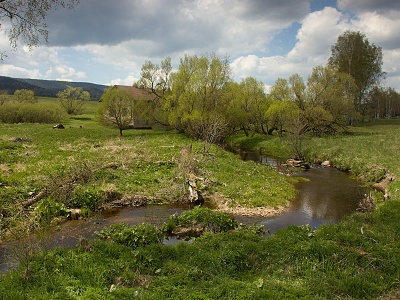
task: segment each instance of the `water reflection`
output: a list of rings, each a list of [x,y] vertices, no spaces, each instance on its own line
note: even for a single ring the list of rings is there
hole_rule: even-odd
[[[337,222],[346,215],[350,214],[356,210],[360,201],[368,191],[368,189],[355,180],[353,180],[345,173],[332,168],[316,166],[295,174],[295,176],[299,176],[309,179],[307,181],[297,184],[298,194],[296,198],[291,204],[287,212],[275,217],[269,218],[253,218],[253,221],[263,225],[271,232],[284,228],[290,225],[304,225],[309,224],[311,227],[316,228],[323,224]],[[255,153],[241,153],[243,160],[252,160],[263,164],[267,164],[279,168],[283,164],[284,160],[260,156]],[[240,218],[243,222],[248,220]]]

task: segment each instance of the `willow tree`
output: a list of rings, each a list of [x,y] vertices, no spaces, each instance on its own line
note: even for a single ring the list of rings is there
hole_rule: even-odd
[[[8,0],[0,0],[0,30],[5,30],[8,35],[10,43],[13,48],[17,48],[19,40],[20,40],[31,48],[37,46],[40,42],[40,38],[43,38],[47,43],[48,37],[48,28],[45,21],[48,11],[58,7],[63,7],[72,8],[79,3],[79,0]],[[3,51],[2,58],[5,54]]]
[[[207,135],[212,132],[214,137],[214,142],[224,137],[226,126],[226,122],[221,122],[225,117],[226,104],[224,95],[227,85],[231,80],[230,75],[231,71],[228,60],[219,58],[215,55],[203,56],[190,56],[186,55],[181,59],[178,71],[172,74],[172,88],[171,95],[167,98],[166,107],[169,113],[169,121],[172,126],[179,130],[183,131],[196,138],[208,140]],[[218,134],[215,134],[216,130],[214,126],[218,127]]]
[[[307,94],[305,114],[309,129],[317,133],[327,133],[336,131],[336,129],[345,127],[346,125],[351,124],[352,120],[356,118],[356,113],[354,105],[354,100],[356,97],[356,86],[352,77],[347,74],[338,72],[329,67],[316,66],[313,70],[307,81]]]
[[[61,105],[69,115],[76,115],[82,112],[82,108],[84,104],[85,101],[89,101],[90,99],[90,94],[88,91],[84,91],[83,88],[79,87],[74,87],[68,86],[66,89],[57,93],[57,97],[59,100]]]
[[[263,83],[252,77],[247,77],[239,83],[233,82],[229,83],[225,92],[226,103],[227,107],[225,111],[230,126],[233,130],[240,129],[244,131],[247,137],[252,132],[261,131],[265,132],[265,126],[267,126],[265,113],[268,108],[268,103]]]
[[[168,116],[164,108],[167,96],[171,93],[171,76],[172,72],[171,59],[168,57],[162,60],[160,65],[154,63],[150,61],[145,61],[141,68],[141,78],[134,85],[146,92],[149,96],[144,100],[137,99],[136,104],[138,111],[140,111],[143,119],[152,124],[160,124],[168,127]],[[147,98],[151,98],[153,101],[147,101]]]
[[[23,89],[19,89],[21,90],[16,90],[14,93],[14,97],[12,98],[16,99],[14,100],[20,103],[37,103],[38,101],[38,99],[36,98],[33,90]]]
[[[275,83],[271,88],[269,96],[274,100],[285,101],[290,101],[295,102],[300,109],[304,110],[305,103],[305,94],[306,86],[303,79],[298,73],[292,75],[289,79],[278,78]]]
[[[331,48],[331,55],[328,62],[329,66],[333,67],[338,72],[347,74],[352,76],[357,87],[357,96],[354,104],[357,111],[360,112],[365,113],[365,107],[363,107],[365,96],[372,87],[377,84],[384,75],[382,71],[383,57],[381,48],[370,43],[364,34],[358,31],[347,31],[338,37],[337,41]]]

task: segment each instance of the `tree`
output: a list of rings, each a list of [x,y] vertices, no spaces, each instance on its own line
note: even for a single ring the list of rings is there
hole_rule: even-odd
[[[80,87],[73,87],[69,86],[63,91],[61,91],[57,93],[57,97],[58,97],[61,105],[69,115],[75,115],[79,114],[82,110],[82,109],[84,102],[90,100],[90,96],[89,92],[85,91]]]
[[[101,121],[107,124],[112,124],[116,125],[120,132],[121,137],[122,135],[122,131],[129,128],[133,125],[134,117],[134,100],[132,96],[127,92],[123,89],[114,86],[107,89],[101,99],[101,103],[99,109],[99,115]]]
[[[293,74],[289,79],[289,84],[290,88],[291,98],[297,105],[301,110],[305,110],[306,85],[305,85],[302,77],[298,74]]]
[[[141,68],[141,79],[135,84],[140,88],[144,89],[154,94],[158,98],[165,98],[167,92],[170,91],[171,86],[170,83],[170,77],[172,68],[171,65],[171,58],[167,56],[161,63],[161,67],[155,64],[150,61],[146,61]]]
[[[233,129],[239,128],[243,130],[248,137],[250,131],[256,132],[257,131],[264,131],[264,125],[266,125],[265,112],[268,108],[267,98],[264,89],[264,84],[252,77],[248,77],[243,79],[240,84],[233,82],[228,84],[225,97],[229,97],[227,104],[226,117],[228,118],[229,122]]]
[[[9,99],[9,95],[7,90],[0,90],[0,105],[2,105],[8,101]]]
[[[336,44],[331,47],[331,55],[328,61],[328,65],[332,67],[338,72],[347,74],[353,77],[357,88],[357,96],[354,103],[355,107],[358,112],[365,113],[366,109],[364,105],[365,103],[365,96],[372,87],[378,83],[380,79],[384,77],[382,70],[383,59],[381,46],[380,48],[370,43],[364,34],[358,31],[347,31],[338,37]]]
[[[337,126],[343,127],[351,123],[356,116],[354,105],[354,99],[356,96],[356,87],[353,78],[346,74],[338,72],[329,67],[316,66],[307,81],[307,89],[306,110],[312,107],[319,107],[327,111],[332,117],[332,122],[328,125],[332,130],[334,125]],[[327,114],[321,114],[321,117],[325,118]],[[313,118],[318,116],[313,114]]]
[[[168,125],[168,116],[164,108],[167,96],[171,93],[171,59],[168,57],[161,61],[161,68],[159,65],[155,64],[150,61],[146,61],[142,66],[141,71],[141,77],[139,81],[135,83],[137,87],[148,92],[150,94],[154,95],[152,101],[144,101],[138,100],[137,104],[140,109],[143,118],[152,123],[160,124],[166,126]]]
[[[35,99],[34,91],[25,89],[20,89],[22,90],[16,90],[14,93],[14,98],[17,102],[22,103],[36,103],[37,101],[36,97]]]
[[[400,94],[391,88],[381,87],[376,87],[371,90],[368,96],[369,115],[374,118],[378,119],[383,118],[389,119],[393,117],[400,116]]]
[[[8,21],[10,26],[3,30],[7,31],[10,43],[13,48],[17,48],[19,38],[31,48],[38,45],[42,36],[47,43],[48,37],[48,32],[45,20],[48,11],[57,7],[61,7],[72,8],[79,3],[79,0],[23,0],[25,1],[17,0],[0,0],[0,26],[4,25],[4,21]]]
[[[280,78],[277,79],[275,83],[271,88],[270,97],[275,100],[286,101],[291,101],[295,102],[300,109],[304,110],[305,103],[305,93],[306,87],[304,83],[303,78],[298,74],[293,74],[288,80]]]
[[[287,80],[282,78],[278,78],[275,82],[275,84],[271,87],[269,96],[274,100],[282,101],[286,101],[291,100],[290,95],[291,97],[291,93],[289,84]]]
[[[299,109],[295,103],[291,101],[272,100],[272,102],[268,109],[266,113],[267,118],[270,124],[270,127],[278,129],[278,135],[282,138],[284,130],[290,129],[299,117]]]
[[[224,97],[228,83],[231,82],[230,74],[231,70],[227,58],[222,59],[213,54],[211,55],[199,57],[186,55],[181,61],[178,71],[171,76],[172,84],[172,90],[165,103],[165,107],[169,115],[169,124],[178,130],[185,132],[196,138],[202,138],[201,130],[203,126],[219,118],[225,118],[226,108],[226,97]]]

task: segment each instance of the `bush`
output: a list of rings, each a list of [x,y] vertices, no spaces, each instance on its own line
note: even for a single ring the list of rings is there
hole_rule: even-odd
[[[112,224],[109,228],[96,232],[97,236],[103,239],[109,239],[117,243],[128,246],[134,249],[143,246],[153,244],[161,243],[164,236],[162,231],[153,224],[144,224],[129,226],[124,223],[120,223],[118,224]]]
[[[195,225],[197,226],[201,225],[205,230],[213,232],[221,232],[230,230],[236,228],[238,225],[238,223],[233,217],[226,213],[219,212],[215,212],[207,208],[196,207],[192,210],[186,211],[179,215],[174,215],[170,216],[163,226],[163,230],[167,232],[172,232],[177,226],[190,227]]]
[[[55,201],[51,199],[43,199],[38,206],[34,209],[34,214],[38,222],[43,225],[49,225],[53,218],[61,216],[65,216],[68,214],[68,210],[65,206],[65,205],[59,202]]]
[[[57,123],[61,122],[65,115],[61,107],[54,103],[27,103],[7,102],[0,106],[0,122],[5,123]]]
[[[79,186],[74,190],[71,198],[67,200],[67,204],[75,208],[86,208],[90,210],[95,211],[98,207],[105,199],[104,193],[94,186]]]

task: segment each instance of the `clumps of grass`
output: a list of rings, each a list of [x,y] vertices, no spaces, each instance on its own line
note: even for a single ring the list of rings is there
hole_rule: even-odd
[[[159,228],[152,224],[142,224],[133,226],[129,226],[124,223],[117,224],[112,224],[109,228],[96,232],[97,236],[103,239],[107,239],[120,244],[128,246],[134,249],[144,246],[152,244],[157,244],[162,242],[164,235],[162,231]]]
[[[88,209],[95,212],[102,203],[106,202],[107,198],[107,194],[94,185],[83,185],[75,188],[70,198],[66,202],[67,205],[72,208],[83,208]]]
[[[215,212],[208,208],[195,207],[193,210],[186,211],[179,215],[174,215],[170,216],[163,226],[163,230],[168,233],[172,233],[179,227],[190,228],[194,228],[199,229],[202,233],[203,231],[218,232],[222,232],[234,229],[238,226],[238,222],[231,216],[225,213],[221,212]]]
[[[189,236],[191,232],[196,231],[198,235],[208,232],[214,233],[230,231],[239,228],[239,223],[233,217],[228,214],[221,212],[215,212],[207,208],[196,207],[192,210],[186,211],[179,215],[172,215],[159,227],[152,224],[142,223],[144,224],[128,226],[124,223],[115,224],[95,233],[100,238],[112,241],[136,249],[136,248],[152,244],[157,244],[162,242],[165,234],[170,234],[175,233],[179,236],[182,232],[182,228],[185,228],[184,233]],[[244,226],[243,231],[260,234],[262,231],[260,227],[254,226]],[[175,232],[179,228],[179,233]]]
[[[54,200],[50,198],[46,198],[41,201],[36,207],[33,212],[34,215],[37,222],[42,226],[48,226],[54,218],[61,216],[66,216],[69,214],[69,210],[67,208],[64,204]]]

